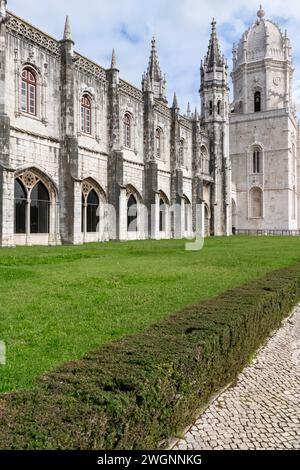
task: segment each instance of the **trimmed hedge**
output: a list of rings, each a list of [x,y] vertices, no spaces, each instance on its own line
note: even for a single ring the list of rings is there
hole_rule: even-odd
[[[197,305],[186,308],[163,321],[150,327],[145,333],[129,336],[108,344],[76,361],[65,363],[54,371],[43,376],[33,390],[14,392],[0,396],[0,449],[147,449],[162,448],[170,437],[183,430],[190,423],[200,407],[204,405],[214,393],[234,379],[252,355],[300,299],[300,263],[291,267],[272,272],[263,278],[226,292],[216,298],[207,300]]]

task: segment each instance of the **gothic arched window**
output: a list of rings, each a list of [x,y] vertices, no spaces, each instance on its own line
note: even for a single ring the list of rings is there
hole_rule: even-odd
[[[131,194],[127,202],[127,230],[130,232],[136,232],[137,230],[137,201],[134,195],[132,194]]]
[[[209,114],[212,115],[213,113],[213,102],[211,101],[209,101]]]
[[[48,191],[44,184],[40,180],[32,190],[30,196],[30,232],[44,234],[49,233],[49,206],[50,200]]]
[[[221,101],[219,100],[217,104],[217,112],[219,116],[221,113]]]
[[[124,115],[123,122],[123,128],[124,134],[123,132],[124,142],[124,146],[128,148],[131,148],[131,117],[129,113],[127,113]]]
[[[25,189],[22,183],[17,179],[15,181],[15,195],[14,193],[15,201],[15,222],[14,224],[15,228],[14,230],[16,234],[26,234],[26,206],[27,194]]]
[[[81,101],[81,131],[87,134],[91,134],[92,111],[91,101],[90,97],[86,94],[84,94]]]
[[[253,173],[261,173],[262,168],[261,161],[261,154],[260,150],[256,149],[253,152]]]
[[[261,218],[263,214],[263,193],[261,189],[257,187],[256,188],[252,188],[250,192],[250,209],[251,217],[256,218]]]
[[[34,72],[29,68],[25,68],[22,72],[21,79],[21,111],[31,115],[36,116],[36,76]]]
[[[155,142],[155,153],[157,158],[160,158],[161,156],[162,137],[162,132],[160,128],[158,128],[156,129]]]
[[[256,91],[254,95],[254,111],[256,112],[260,112],[261,110],[261,93],[260,91]]]
[[[179,149],[179,166],[183,167],[184,165],[184,157],[185,159],[184,150],[184,146],[185,144],[184,139],[182,139],[180,140]]]

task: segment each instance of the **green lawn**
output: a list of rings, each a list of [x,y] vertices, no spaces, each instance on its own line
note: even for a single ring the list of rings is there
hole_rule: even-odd
[[[233,237],[229,238],[213,238],[206,240],[204,250],[197,252],[184,251],[184,241],[146,241],[119,243],[89,244],[84,246],[44,247],[33,247],[10,249],[0,249],[0,340],[5,341],[7,349],[7,366],[0,366],[0,391],[31,387],[40,374],[69,359],[78,358],[88,351],[104,343],[125,334],[137,332],[185,305],[195,303],[202,299],[214,296],[227,289],[239,285],[279,267],[288,265],[300,260],[300,238],[286,237]]]

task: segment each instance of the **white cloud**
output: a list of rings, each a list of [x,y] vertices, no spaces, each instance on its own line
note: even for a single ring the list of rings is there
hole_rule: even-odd
[[[213,16],[218,22],[219,37],[223,52],[231,65],[232,42],[238,42],[243,32],[255,19],[260,0],[153,0],[149,1],[131,0],[92,0],[84,2],[77,0],[26,0],[8,0],[8,8],[20,16],[57,38],[62,36],[65,14],[70,15],[73,38],[77,44],[75,49],[108,68],[112,48],[116,48],[121,77],[140,87],[141,77],[147,65],[150,47],[151,36],[155,34],[157,38],[161,69],[166,72],[169,100],[176,89],[181,108],[184,112],[188,100],[193,106],[198,105],[199,73],[200,62],[207,50],[210,31],[210,23]],[[269,19],[279,20],[283,30],[287,29],[292,42],[295,68],[295,99],[300,112],[300,96],[299,92],[300,74],[300,43],[298,39],[300,23],[300,13],[299,0],[265,0],[263,5]]]

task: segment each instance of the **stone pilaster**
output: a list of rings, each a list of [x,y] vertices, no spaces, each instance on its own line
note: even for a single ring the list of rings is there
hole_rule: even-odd
[[[6,12],[6,1],[1,0],[0,13],[0,246],[13,246],[14,242],[14,174],[10,167],[10,119],[6,112],[6,23],[7,19]]]
[[[65,26],[64,38],[61,42],[61,116],[62,136],[60,160],[60,218],[61,236],[63,243],[80,243],[82,238],[81,229],[81,224],[77,220],[81,221],[81,194],[80,185],[75,183],[79,176],[78,157],[79,159],[78,142],[75,126],[75,72],[74,49],[74,43],[71,38],[69,19],[67,18]],[[77,193],[79,190],[80,198]]]
[[[108,90],[108,124],[109,146],[108,169],[108,203],[113,207],[115,212],[113,234],[112,238],[121,240],[126,239],[125,232],[127,232],[126,221],[121,218],[121,214],[127,214],[126,203],[126,192],[123,186],[124,166],[123,153],[121,149],[120,111],[119,80],[119,71],[116,64],[116,59],[115,52],[113,49],[111,67],[107,72]]]
[[[159,221],[159,211],[152,210],[157,201],[158,183],[158,166],[156,162],[155,149],[154,109],[154,95],[151,82],[150,77],[146,77],[145,82],[143,95],[144,101],[144,154],[145,162],[144,182],[145,204],[148,211],[148,236],[151,238],[157,238],[157,228]]]

